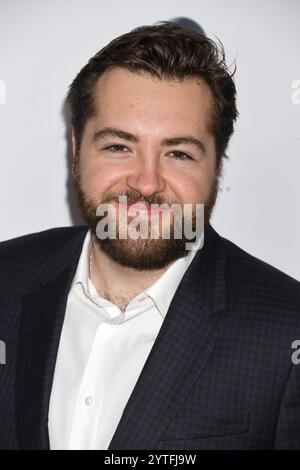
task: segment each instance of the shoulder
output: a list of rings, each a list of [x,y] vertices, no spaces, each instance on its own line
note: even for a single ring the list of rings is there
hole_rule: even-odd
[[[62,245],[73,237],[81,233],[86,233],[88,227],[84,225],[79,225],[75,226],[71,226],[54,228],[28,234],[0,242],[0,257],[8,257],[17,252],[19,254],[21,253],[26,256],[26,250],[41,248],[45,250],[50,250],[55,247],[56,250],[58,245]]]
[[[37,272],[38,267],[50,261],[65,247],[82,241],[88,229],[86,225],[54,228],[21,236],[0,242],[0,279],[9,278],[11,275],[22,274],[18,279],[23,279],[27,275],[33,274]]]
[[[266,308],[269,307],[276,310],[288,309],[296,314],[300,318],[300,282],[268,263],[250,254],[226,238],[220,237],[226,251],[226,277],[228,290],[232,297],[241,297],[251,303],[263,304]]]

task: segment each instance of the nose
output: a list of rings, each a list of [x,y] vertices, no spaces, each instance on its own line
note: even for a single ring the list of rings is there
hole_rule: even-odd
[[[166,184],[165,180],[162,175],[159,161],[148,161],[142,160],[136,163],[134,168],[128,177],[126,182],[129,187],[134,190],[137,191],[145,197],[150,197],[152,194],[164,192]]]

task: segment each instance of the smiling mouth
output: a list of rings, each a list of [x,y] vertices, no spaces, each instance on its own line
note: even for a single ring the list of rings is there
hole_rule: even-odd
[[[117,206],[117,207],[121,208],[127,212],[128,212],[130,209],[133,214],[138,212],[140,213],[144,213],[151,214],[165,212],[166,208],[162,208],[157,204],[149,204],[148,202],[144,201],[131,202],[127,201],[126,203],[119,203],[119,201],[114,201]]]

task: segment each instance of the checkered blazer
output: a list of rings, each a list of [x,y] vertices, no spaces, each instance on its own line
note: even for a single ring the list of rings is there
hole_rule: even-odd
[[[300,449],[300,366],[291,361],[293,340],[300,339],[300,283],[271,266],[247,253],[221,236],[209,225],[205,234],[204,246],[196,255],[184,276],[172,300],[166,317],[120,420],[108,450],[125,449],[190,450],[207,449]],[[53,229],[20,237],[0,243],[0,339],[6,343],[6,365],[0,365],[0,449],[49,449],[48,422],[48,408],[57,353],[69,289],[78,264],[87,225]]]

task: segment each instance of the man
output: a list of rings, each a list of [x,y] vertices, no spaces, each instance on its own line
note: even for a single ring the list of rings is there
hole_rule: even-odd
[[[6,364],[1,366],[0,393],[0,444],[3,449],[271,449],[300,448],[300,369],[292,358],[293,342],[300,338],[300,287],[297,281],[250,255],[216,233],[209,221],[215,203],[222,163],[237,115],[234,83],[225,63],[224,52],[209,39],[171,23],[161,23],[136,29],[114,40],[92,58],[73,81],[68,96],[72,114],[73,176],[81,213],[87,225],[47,230],[4,242],[0,244],[1,288],[1,339],[6,344]],[[188,236],[174,237],[178,222],[171,208],[174,203],[183,208],[192,204],[192,228],[197,226],[196,207],[204,204],[204,226],[195,232],[193,250],[187,250]],[[142,220],[158,221],[156,237],[121,237],[122,230],[127,235],[135,216]],[[116,229],[116,236],[103,237],[103,221]],[[169,216],[170,237],[165,236],[163,218]],[[108,214],[98,211],[108,203]],[[155,203],[168,209],[151,209]]]

